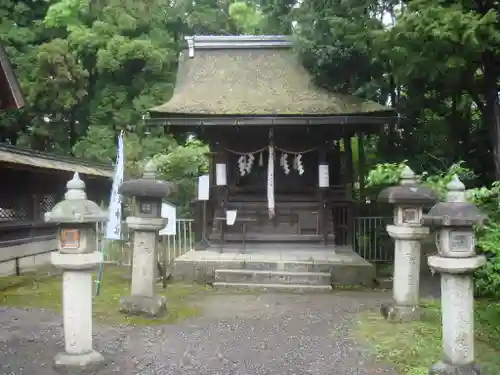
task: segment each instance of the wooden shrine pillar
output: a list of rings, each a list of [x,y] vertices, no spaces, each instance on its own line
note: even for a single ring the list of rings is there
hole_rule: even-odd
[[[193,229],[194,233],[194,239],[195,243],[194,248],[196,250],[202,250],[208,247],[207,230],[207,211],[206,207],[208,202],[196,199],[196,200],[192,202],[192,209],[194,217]]]
[[[215,182],[213,190],[214,201],[213,216],[212,233],[219,231],[220,238],[221,252],[224,244],[224,233],[226,212],[227,202],[229,197],[228,178],[228,164],[229,160],[227,151],[218,148],[213,154],[214,158],[213,169],[214,182]]]
[[[344,159],[343,162],[345,167],[344,174],[343,179],[344,177],[344,184],[348,185],[349,191],[349,198],[352,198],[353,169],[352,148],[350,133],[343,136],[344,151],[343,154]]]
[[[351,135],[349,132],[345,132],[343,137],[344,151],[343,155],[345,168],[344,175],[344,182],[346,187],[346,191],[348,206],[346,215],[347,225],[347,232],[346,245],[352,245],[353,231],[353,204],[352,200],[353,178],[353,163],[352,154]]]
[[[327,222],[328,218],[328,211],[330,208],[328,202],[328,192],[330,185],[329,165],[328,163],[326,146],[322,146],[319,151],[318,179],[318,186],[319,192],[318,196],[321,218],[321,226],[323,238],[323,242],[326,247],[328,244],[328,230],[329,226]]]
[[[359,189],[360,201],[364,203],[366,199],[365,188],[366,159],[364,145],[364,133],[360,131],[357,132],[358,154],[358,166],[357,164]]]
[[[204,153],[208,160],[209,190],[209,201],[201,201],[196,199],[193,206],[194,216],[195,250],[203,250],[210,246],[209,233],[210,233],[209,228],[213,222],[214,212],[214,193],[213,188],[215,185],[215,154],[211,152]]]
[[[214,189],[215,187],[214,195],[218,203],[216,206],[216,211],[223,209],[223,213],[225,216],[225,207],[227,202],[228,194],[228,155],[226,151],[218,151],[213,153],[214,159],[213,167]]]

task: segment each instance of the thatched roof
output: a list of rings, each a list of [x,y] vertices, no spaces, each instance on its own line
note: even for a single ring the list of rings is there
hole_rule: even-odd
[[[14,73],[7,55],[4,48],[0,44],[0,109],[17,109],[24,106],[24,100],[16,77]]]
[[[169,101],[150,110],[155,117],[161,114],[183,115],[181,114],[197,115],[333,115],[365,114],[392,110],[376,103],[349,96],[330,93],[315,86],[311,81],[311,77],[301,64],[292,47],[292,42],[288,37],[278,36],[210,36],[196,37],[187,38],[190,48],[182,52],[180,56],[177,83],[172,97]]]

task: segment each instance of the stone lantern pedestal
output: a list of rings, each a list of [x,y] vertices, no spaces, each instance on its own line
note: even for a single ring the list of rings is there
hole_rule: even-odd
[[[395,254],[393,284],[393,303],[382,305],[381,312],[386,319],[392,321],[409,321],[419,319],[420,315],[419,305],[419,296],[421,240],[429,235],[429,229],[420,225],[423,207],[435,203],[438,197],[432,190],[418,184],[412,170],[406,166],[401,175],[400,184],[383,190],[377,199],[382,202],[394,204],[394,225],[387,225],[387,231],[395,243]]]
[[[92,270],[103,261],[103,256],[96,248],[96,242],[95,223],[106,219],[106,215],[97,204],[87,199],[84,189],[85,185],[76,172],[73,179],[67,183],[67,192],[64,200],[55,205],[52,211],[45,214],[45,221],[58,223],[58,252],[51,253],[51,261],[53,265],[63,270],[62,283],[63,326],[64,332],[65,350],[54,357],[54,368],[58,371],[64,373],[91,373],[104,362],[104,357],[92,348]]]
[[[128,217],[126,221],[129,229],[133,231],[133,257],[131,295],[122,297],[120,301],[120,312],[131,315],[142,315],[148,317],[157,317],[166,311],[166,301],[164,296],[155,296],[158,232],[166,226],[166,219],[161,217],[161,209],[162,199],[168,196],[172,190],[171,184],[156,179],[157,166],[151,160],[145,167],[142,179],[126,181],[120,186],[120,193],[125,196],[135,197],[136,203],[135,211],[137,216]]]
[[[484,256],[477,256],[475,252],[475,238],[473,230],[473,225],[482,223],[485,217],[475,206],[466,202],[464,186],[456,176],[447,186],[448,192],[446,202],[437,203],[421,221],[439,229],[437,241],[438,245],[439,255],[428,257],[428,264],[435,271],[441,273],[441,297],[443,348],[443,356],[441,361],[430,368],[429,375],[479,375],[480,371],[474,360],[474,299],[473,274],[475,270],[485,264],[486,260]]]

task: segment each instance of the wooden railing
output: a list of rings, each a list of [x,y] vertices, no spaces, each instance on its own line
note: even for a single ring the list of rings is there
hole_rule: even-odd
[[[170,265],[176,258],[193,249],[195,244],[193,223],[193,219],[177,219],[176,224],[176,235],[158,236],[158,250],[157,254],[159,262],[165,266]],[[99,250],[103,252],[105,262],[125,266],[131,266],[132,262],[132,235],[126,229],[126,223],[122,224],[122,240],[116,241],[103,241],[103,233],[104,229],[103,225],[98,225],[99,237],[99,242],[98,246]]]

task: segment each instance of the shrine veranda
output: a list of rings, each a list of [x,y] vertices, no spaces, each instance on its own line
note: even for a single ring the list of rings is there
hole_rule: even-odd
[[[187,262],[206,269],[202,273],[208,277],[217,261],[234,268],[246,268],[253,259],[253,266],[262,269],[278,269],[288,262],[328,265],[347,264],[365,269],[370,264],[352,250],[353,186],[355,182],[351,139],[356,136],[362,152],[364,135],[377,132],[397,117],[392,109],[354,97],[330,93],[315,86],[293,50],[293,41],[287,36],[196,36],[186,38],[187,44],[180,57],[176,88],[171,99],[164,104],[150,109],[149,126],[160,126],[182,138],[191,134],[210,145],[210,198],[206,203],[200,202],[195,221],[197,232],[196,254],[189,253],[177,260],[176,265]],[[227,225],[227,211],[236,213],[234,224]],[[363,173],[364,154],[359,156],[358,170]],[[316,268],[304,265],[303,270]],[[359,189],[364,188],[361,178]]]

